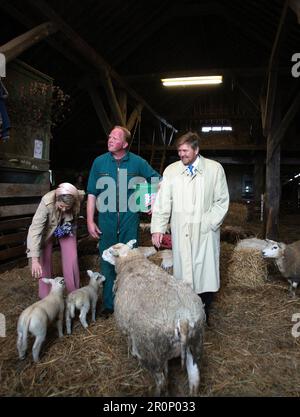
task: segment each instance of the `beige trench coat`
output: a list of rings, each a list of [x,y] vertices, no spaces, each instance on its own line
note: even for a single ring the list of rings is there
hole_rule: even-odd
[[[69,212],[62,213],[60,210],[56,209],[55,202],[56,204],[55,190],[53,190],[44,195],[40,203],[32,220],[32,223],[29,229],[27,237],[27,258],[40,257],[44,244],[53,234],[56,228],[61,222],[62,218],[66,221],[73,221],[73,214]],[[84,191],[78,190],[82,199],[84,195]]]
[[[220,227],[228,210],[229,202],[229,194],[225,174],[222,166],[217,162],[200,156],[193,178],[187,173],[186,168],[181,161],[175,162],[166,168],[163,175],[163,180],[154,205],[151,226],[151,233],[159,232],[165,233],[170,218],[171,225],[174,271],[175,278],[180,279],[192,286],[196,293],[211,292],[218,291],[220,285],[219,266],[220,244]]]

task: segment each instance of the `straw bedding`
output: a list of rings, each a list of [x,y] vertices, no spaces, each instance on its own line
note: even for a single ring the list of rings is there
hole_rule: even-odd
[[[291,333],[293,325],[292,315],[300,312],[300,298],[291,299],[288,295],[288,285],[284,279],[273,277],[262,286],[251,288],[239,285],[235,286],[228,286],[230,261],[235,246],[225,242],[221,246],[221,288],[215,298],[211,314],[211,328],[207,329],[205,338],[200,390],[200,396],[300,396],[300,338],[294,338]],[[138,365],[137,360],[128,355],[126,341],[115,328],[114,316],[106,320],[100,318],[85,331],[76,319],[74,333],[59,340],[56,334],[56,327],[49,329],[47,340],[42,348],[40,364],[33,364],[30,352],[24,361],[18,361],[16,347],[16,322],[21,311],[36,300],[37,282],[31,278],[28,268],[10,270],[0,275],[0,312],[6,315],[7,323],[7,338],[0,338],[0,396],[148,396],[153,392],[154,382],[150,375]],[[180,370],[180,359],[171,361],[170,372],[170,395],[187,395],[188,390],[186,374]]]

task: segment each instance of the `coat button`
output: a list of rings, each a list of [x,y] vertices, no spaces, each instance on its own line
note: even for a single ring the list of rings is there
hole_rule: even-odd
[[[187,237],[190,235],[186,234],[186,238]]]

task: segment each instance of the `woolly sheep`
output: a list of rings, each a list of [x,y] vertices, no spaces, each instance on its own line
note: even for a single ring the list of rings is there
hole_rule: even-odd
[[[120,330],[127,336],[132,355],[137,357],[143,367],[150,371],[156,381],[156,395],[166,394],[167,388],[168,360],[181,356],[182,366],[186,366],[189,381],[190,395],[196,394],[199,388],[200,378],[200,367],[203,345],[205,314],[201,300],[191,287],[181,281],[177,280],[161,268],[151,262],[137,249],[132,249],[136,240],[131,240],[127,245],[120,243],[113,246],[103,252],[103,259],[115,266],[117,275],[115,285],[115,304],[114,308],[116,322]]]
[[[53,279],[41,278],[44,282],[51,285],[51,290],[48,296],[25,309],[20,315],[17,326],[18,337],[17,342],[17,347],[20,359],[24,359],[26,353],[27,347],[28,331],[35,336],[35,341],[33,345],[32,352],[34,362],[38,362],[41,347],[46,337],[47,329],[48,324],[57,319],[57,326],[59,337],[63,337],[63,320],[64,306],[63,291],[65,287],[65,282],[63,277],[57,277]]]
[[[236,246],[237,250],[242,249],[254,249],[260,251],[265,248],[266,244],[266,240],[264,240],[256,238],[246,238],[248,239],[243,239],[238,242]]]
[[[160,266],[164,269],[168,271],[173,267],[173,257],[172,250],[168,249],[157,251],[155,247],[153,246],[149,246],[151,247],[139,247],[139,251],[147,258],[155,255],[155,258],[161,260],[161,264]]]
[[[95,322],[96,306],[99,295],[99,291],[103,282],[105,281],[105,277],[99,273],[87,270],[90,280],[88,285],[79,289],[75,290],[69,294],[68,294],[66,302],[66,324],[67,334],[71,334],[71,319],[75,317],[75,309],[81,310],[79,316],[81,324],[84,328],[88,327],[86,316],[92,306],[91,314],[92,312],[92,321]]]
[[[287,278],[290,285],[290,293],[295,297],[295,292],[298,285],[300,281],[300,240],[288,245],[284,243],[270,240],[266,240],[267,244],[262,251],[262,257],[267,258],[274,259],[276,265],[283,276],[283,277]]]

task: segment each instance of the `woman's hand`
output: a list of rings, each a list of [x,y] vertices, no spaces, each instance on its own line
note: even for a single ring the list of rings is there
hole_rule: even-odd
[[[32,263],[31,267],[32,275],[33,278],[37,278],[38,279],[42,277],[42,268],[38,258],[32,258]]]
[[[91,236],[96,239],[100,239],[99,238],[102,233],[98,227],[95,222],[89,222],[91,223],[87,223],[88,231]]]

